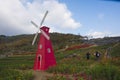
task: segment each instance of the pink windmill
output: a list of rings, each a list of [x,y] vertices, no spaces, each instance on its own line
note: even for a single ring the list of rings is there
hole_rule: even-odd
[[[39,31],[41,31],[40,39],[38,45],[38,49],[37,50],[35,59],[34,64],[34,68],[32,69],[39,71],[43,71],[48,69],[49,67],[57,65],[56,64],[56,62],[53,49],[52,46],[52,44],[50,38],[49,32],[49,28],[45,26],[42,26],[42,25],[44,21],[46,16],[47,16],[48,12],[47,10],[40,24],[40,27],[37,26],[39,25],[36,25],[32,20],[31,22],[35,27],[39,28],[39,29],[36,34],[33,40],[32,44],[33,46],[35,42],[38,35]]]

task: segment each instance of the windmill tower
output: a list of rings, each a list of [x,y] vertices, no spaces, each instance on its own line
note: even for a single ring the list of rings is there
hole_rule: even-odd
[[[34,64],[34,68],[32,69],[39,71],[43,71],[48,69],[49,67],[57,65],[56,64],[56,62],[53,49],[52,46],[52,44],[50,38],[49,32],[49,28],[45,26],[42,26],[42,25],[44,21],[46,16],[47,16],[48,12],[47,10],[40,24],[40,27],[37,26],[39,25],[36,25],[32,20],[31,22],[35,27],[39,28],[39,29],[35,36],[32,43],[33,46],[35,42],[38,35],[39,31],[41,31],[40,40],[39,41],[37,50],[35,59]]]

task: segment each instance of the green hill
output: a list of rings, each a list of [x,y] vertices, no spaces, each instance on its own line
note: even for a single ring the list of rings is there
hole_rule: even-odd
[[[34,46],[31,45],[32,41],[34,37],[34,35],[32,34],[30,35],[23,35],[9,36],[1,35],[0,38],[0,54],[8,53],[19,54],[17,53],[23,54],[21,53],[25,54],[23,53],[35,52],[37,47],[37,42],[38,44],[39,37],[38,37],[36,42]],[[67,45],[71,45],[71,42],[75,40],[76,40],[75,43],[81,43],[81,39],[80,41],[81,36],[77,35],[70,34],[54,33],[50,33],[51,40],[54,48],[54,50],[62,49],[63,48]]]
[[[34,46],[31,45],[32,41],[34,37],[34,34],[30,34],[28,35],[22,35],[10,36],[0,35],[0,54],[10,54],[8,53],[16,54],[35,53],[35,52],[37,48],[37,44],[39,39],[39,35],[36,42]],[[119,43],[120,41],[120,37],[109,37],[98,39],[84,40],[82,36],[78,35],[70,34],[54,33],[50,33],[50,37],[53,45],[53,47],[56,52],[56,50],[65,49],[63,48],[74,46],[74,47],[76,46],[80,46],[82,44],[91,44],[100,45],[98,46],[103,45],[110,45],[108,44],[114,43],[112,44],[117,43]],[[108,48],[110,46],[106,47]]]
[[[113,37],[97,39],[85,40],[81,38],[83,37],[79,35],[67,34],[55,33],[51,33],[50,35],[53,46],[55,52],[55,56],[57,61],[57,65],[54,67],[53,67],[46,71],[47,73],[54,74],[54,76],[48,77],[47,76],[48,80],[120,80],[120,75],[119,77],[120,71],[120,37]],[[25,35],[7,36],[1,35],[0,37],[0,57],[1,57],[1,55],[12,54],[14,55],[10,56],[7,56],[3,58],[1,58],[0,59],[0,80],[11,80],[15,79],[24,80],[33,80],[33,78],[34,78],[32,69],[34,61],[36,49],[37,49],[37,43],[39,39],[38,37],[37,40],[34,46],[31,45],[34,35],[33,34],[31,35]],[[100,58],[98,59],[97,60],[94,54],[96,51],[100,52]],[[88,61],[86,58],[86,53],[89,52],[90,52],[90,58]],[[106,51],[109,55],[110,56],[106,56]],[[85,45],[92,45],[87,47]],[[69,48],[64,48],[67,46]],[[16,55],[20,55],[21,56],[16,56]]]

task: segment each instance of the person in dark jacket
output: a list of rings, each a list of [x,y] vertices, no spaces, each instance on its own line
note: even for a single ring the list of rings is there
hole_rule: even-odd
[[[90,53],[88,52],[87,51],[86,56],[87,60],[91,59],[90,58]]]
[[[101,54],[97,51],[96,50],[95,54],[97,61],[99,59],[100,55]]]

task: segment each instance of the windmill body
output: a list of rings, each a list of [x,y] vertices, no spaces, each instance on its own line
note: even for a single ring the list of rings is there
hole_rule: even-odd
[[[46,70],[51,66],[55,66],[56,64],[56,62],[53,49],[52,46],[51,40],[50,39],[48,40],[42,33],[40,36],[40,40],[38,44],[38,48],[36,54],[36,56],[34,64],[34,70]],[[49,28],[45,26],[44,26],[39,29],[43,30],[45,33],[45,34],[49,36]]]
[[[37,32],[36,33],[36,34],[33,40],[32,44],[33,46],[35,42],[38,35],[39,31],[41,31],[40,39],[38,45],[38,49],[37,50],[35,59],[34,64],[34,70],[41,71],[47,70],[49,67],[57,65],[56,64],[56,62],[53,50],[51,41],[50,40],[49,32],[49,28],[45,26],[42,26],[43,23],[48,13],[48,12],[47,10],[40,24],[40,28],[41,27],[40,29],[39,26],[32,21],[31,22],[34,26],[38,28],[39,28]]]

